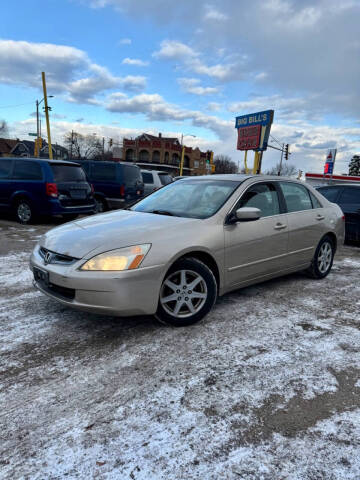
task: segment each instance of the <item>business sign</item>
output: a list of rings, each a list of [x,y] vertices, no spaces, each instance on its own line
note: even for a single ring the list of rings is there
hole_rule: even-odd
[[[261,131],[261,125],[257,125],[249,127],[238,128],[238,138],[237,149],[242,150],[255,149],[259,147]]]
[[[274,109],[265,111],[249,114],[236,117],[235,128],[238,128],[238,137],[237,150],[251,150],[262,151],[266,150],[270,133],[271,125],[273,121]]]
[[[330,149],[328,152],[324,168],[324,175],[327,174],[328,174],[332,175],[334,170],[334,166],[337,150],[338,149]]]

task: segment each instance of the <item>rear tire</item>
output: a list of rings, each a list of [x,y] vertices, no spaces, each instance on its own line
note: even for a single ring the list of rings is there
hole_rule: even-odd
[[[28,224],[33,220],[35,215],[34,214],[33,209],[29,201],[25,199],[21,199],[17,200],[14,206],[14,211],[16,219],[19,223],[24,224]]]
[[[176,327],[193,325],[198,322],[207,315],[212,308],[217,298],[217,284],[213,273],[209,267],[202,262],[195,258],[190,257],[181,259],[173,265],[167,273],[161,287],[160,292],[158,307],[156,315],[159,321]]]
[[[108,210],[108,208],[105,200],[100,197],[96,197],[94,198],[95,202],[95,214],[100,213],[102,213]]]
[[[307,271],[308,276],[315,279],[321,279],[326,277],[330,273],[332,266],[335,253],[335,249],[333,241],[329,236],[324,236],[321,240],[319,244],[316,249],[311,265]]]

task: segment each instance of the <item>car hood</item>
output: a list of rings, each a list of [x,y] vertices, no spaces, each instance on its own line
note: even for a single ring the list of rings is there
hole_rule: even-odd
[[[131,211],[119,210],[85,218],[81,220],[68,223],[47,232],[40,240],[40,245],[54,252],[78,258],[88,257],[90,253],[94,254],[131,245],[147,243],[151,243],[158,238],[162,238],[172,230],[177,230],[188,224],[192,224],[198,220],[194,219]]]

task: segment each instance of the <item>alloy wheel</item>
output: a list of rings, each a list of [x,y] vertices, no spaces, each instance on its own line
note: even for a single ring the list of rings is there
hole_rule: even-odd
[[[22,223],[26,223],[30,221],[32,212],[30,207],[27,203],[23,202],[22,202],[18,204],[17,209],[17,215],[19,219]]]
[[[332,260],[332,256],[333,252],[332,249],[332,245],[328,242],[324,242],[321,246],[319,251],[317,260],[318,264],[318,268],[321,273],[323,274],[330,268]]]
[[[184,318],[189,317],[199,312],[206,302],[208,294],[206,282],[200,274],[191,270],[180,270],[170,274],[166,279],[163,284],[160,295],[160,302],[165,311],[172,316],[176,318]]]

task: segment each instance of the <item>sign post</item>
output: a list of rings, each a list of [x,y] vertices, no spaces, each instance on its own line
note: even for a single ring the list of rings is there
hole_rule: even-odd
[[[235,127],[238,131],[237,149],[247,152],[249,150],[254,150],[255,154],[253,171],[260,174],[261,168],[262,152],[267,149],[270,132],[274,114],[274,110],[268,110],[240,116],[236,117]],[[246,171],[247,169],[246,156],[244,160]]]

